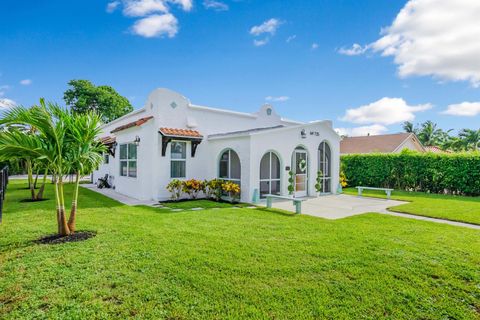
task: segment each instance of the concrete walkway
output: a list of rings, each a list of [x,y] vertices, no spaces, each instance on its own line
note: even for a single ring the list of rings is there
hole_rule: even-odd
[[[158,201],[150,200],[138,200],[119,193],[112,189],[100,189],[94,184],[81,184],[80,186],[98,193],[122,203],[131,206],[140,205],[144,205],[151,206],[155,204],[158,204]]]
[[[340,195],[331,195],[314,198],[309,198],[302,202],[302,214],[304,214],[329,219],[339,219],[355,215],[372,212],[391,215],[406,218],[434,222],[480,230],[480,226],[478,225],[452,221],[441,219],[394,212],[387,210],[387,208],[407,203],[402,201],[390,200],[368,197],[361,197],[342,194]],[[291,200],[275,200],[272,207],[288,211],[295,212],[295,208]]]
[[[339,195],[329,195],[306,199],[306,201],[302,202],[302,214],[306,214],[327,219],[338,219],[369,212],[381,212],[386,211],[387,208],[390,207],[406,203],[407,202],[392,200],[388,200],[373,198],[351,196],[349,195],[341,194]],[[291,200],[276,200],[272,203],[274,208],[295,212],[295,209]]]

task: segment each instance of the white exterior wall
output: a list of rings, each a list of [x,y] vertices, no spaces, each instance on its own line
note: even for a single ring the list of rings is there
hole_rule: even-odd
[[[191,144],[187,142],[186,179],[210,179],[218,177],[219,167],[219,158],[222,151],[229,148],[238,153],[241,164],[241,177],[242,201],[248,202],[252,200],[254,189],[259,189],[259,171],[260,161],[265,152],[272,150],[278,154],[281,162],[281,193],[287,195],[288,176],[284,166],[291,166],[291,155],[296,146],[303,144],[309,152],[309,195],[315,195],[314,187],[318,161],[318,146],[324,139],[329,142],[332,153],[332,192],[336,191],[338,183],[339,161],[339,146],[340,138],[334,131],[328,121],[305,124],[281,119],[271,106],[265,105],[256,113],[251,114],[215,109],[192,105],[186,98],[175,92],[165,89],[157,89],[151,93],[144,107],[104,126],[102,137],[115,135],[117,144],[115,157],[110,157],[109,164],[101,165],[93,176],[95,182],[106,174],[113,176],[113,184],[117,192],[140,200],[164,200],[170,198],[170,193],[165,189],[170,180],[170,143],[167,148],[165,156],[162,158],[162,136],[157,132],[161,127],[198,130],[204,137],[203,141],[198,145],[195,157],[191,158]],[[137,135],[141,139],[137,151],[137,178],[119,177],[119,144],[133,142]],[[259,128],[279,126],[280,124],[286,127],[256,132],[209,139],[207,135]],[[147,116],[155,117],[144,124],[111,134],[112,129]],[[307,130],[307,137],[303,140],[299,134],[303,127]],[[319,132],[321,136],[312,136],[308,133],[313,130]],[[271,108],[271,115],[266,111]]]

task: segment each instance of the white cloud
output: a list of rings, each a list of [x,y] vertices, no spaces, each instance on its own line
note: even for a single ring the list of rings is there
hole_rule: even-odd
[[[124,7],[123,11],[124,15],[128,16],[137,17],[145,16],[149,14],[161,12],[166,13],[168,12],[168,8],[164,0],[124,0]]]
[[[286,40],[287,43],[291,43],[290,42],[296,39],[297,35],[291,35],[293,36],[289,36]]]
[[[193,0],[167,0],[167,2],[169,2],[180,5],[184,11],[189,11],[192,9],[193,5]]]
[[[356,136],[377,135],[382,134],[388,131],[388,130],[389,129],[382,125],[378,124],[373,124],[373,125],[357,127],[353,128],[336,128],[335,130],[339,135],[350,136]]]
[[[412,106],[408,105],[402,98],[391,98],[385,97],[370,104],[347,110],[345,114],[340,120],[359,124],[373,124],[371,123],[388,125],[407,121],[411,121],[415,119],[415,113],[427,110],[433,107],[431,104],[423,104]]]
[[[268,96],[266,97],[265,98],[266,101],[279,102],[284,102],[289,100],[291,98],[287,96],[280,96],[276,97],[272,96]]]
[[[467,116],[472,117],[480,114],[480,102],[461,102],[463,103],[449,105],[445,111],[441,112],[443,114],[458,116]]]
[[[120,1],[112,1],[107,4],[106,10],[109,14],[110,13],[114,12],[121,3]]]
[[[266,45],[269,41],[269,40],[268,36],[267,38],[259,40],[255,39],[253,41],[254,46],[258,46],[257,47]]]
[[[368,46],[361,46],[360,44],[354,43],[351,48],[341,48],[337,51],[341,54],[351,56],[363,54],[368,48]]]
[[[476,0],[409,0],[396,17],[391,25],[382,31],[382,37],[371,45],[373,50],[381,52],[383,56],[393,56],[401,77],[416,76],[432,76],[437,79],[455,81],[469,81],[474,86],[480,86],[480,1]]]
[[[318,49],[319,45],[318,43],[314,43],[311,45],[311,49],[314,50]]]
[[[132,28],[133,33],[147,38],[167,36],[167,37],[172,38],[175,36],[178,31],[178,21],[172,14],[168,13],[161,15],[153,15],[140,19],[136,21]]]
[[[0,110],[4,110],[14,106],[16,105],[16,102],[10,99],[6,98],[0,98]]]
[[[203,6],[207,9],[211,9],[217,11],[225,11],[229,10],[229,6],[225,3],[220,1],[212,0],[204,0],[203,2]]]
[[[10,87],[9,85],[0,85],[0,98],[4,96],[7,90],[11,88]]]
[[[250,34],[256,36],[260,35],[264,33],[268,33],[272,35],[275,34],[275,33],[281,24],[281,21],[277,19],[273,18],[270,19],[257,26],[253,26],[250,31]]]
[[[32,83],[32,80],[30,79],[24,79],[19,82],[21,85],[26,85],[24,86],[29,85]]]

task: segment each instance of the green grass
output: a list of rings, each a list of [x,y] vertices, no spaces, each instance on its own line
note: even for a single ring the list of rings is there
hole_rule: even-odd
[[[0,227],[0,319],[95,319],[100,318],[185,319],[200,318],[207,319],[248,318],[303,319],[324,318],[347,319],[373,318],[408,319],[478,319],[480,315],[480,232],[476,230],[379,214],[366,214],[334,221],[301,215],[288,215],[260,209],[226,209],[176,212],[145,207],[127,207],[89,190],[81,189],[80,209],[77,224],[80,229],[97,231],[97,237],[82,242],[53,245],[38,245],[31,242],[44,235],[56,232],[54,202],[20,203],[20,199],[28,197],[28,190],[18,189],[23,186],[12,180],[7,197],[3,223]],[[50,184],[46,195],[53,197]]]
[[[394,190],[391,199],[397,200],[408,201],[409,203],[389,208],[391,211],[444,219],[454,221],[464,222],[473,224],[480,225],[480,197],[470,197],[434,194],[429,194],[421,192],[411,192]],[[374,197],[386,198],[385,192],[373,190],[364,190],[362,195]],[[353,188],[348,188],[343,191],[348,194],[357,194],[357,190]]]
[[[205,208],[203,209],[221,208],[242,207],[250,206],[249,204],[241,203],[233,204],[226,202],[218,202],[202,199],[185,201],[174,202],[170,202],[162,203],[162,206],[172,209],[179,209],[188,210],[194,208]]]

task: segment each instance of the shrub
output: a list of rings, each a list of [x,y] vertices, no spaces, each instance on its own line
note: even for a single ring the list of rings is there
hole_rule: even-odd
[[[294,175],[293,171],[290,170],[288,173],[289,175],[288,181],[289,183],[288,187],[289,195],[292,195],[295,189],[294,188]]]
[[[322,178],[323,176],[322,171],[319,170],[317,173],[315,188],[318,193],[322,192]]]
[[[343,170],[340,173],[340,184],[342,188],[343,188],[347,187],[348,183],[348,179],[347,181],[346,176]]]
[[[220,179],[211,179],[213,180],[206,181],[205,184],[205,188],[206,196],[215,200],[218,201],[220,200],[222,195],[223,189],[222,187],[224,183],[224,181]]]
[[[176,201],[179,200],[180,197],[182,193],[183,187],[183,182],[177,179],[174,179],[170,181],[166,188],[171,194],[171,198]]]
[[[240,193],[240,186],[237,184],[233,182],[229,181],[225,182],[224,182],[222,186],[223,191],[227,193],[229,196],[231,200],[231,202],[235,202],[237,200]]]
[[[184,181],[182,184],[182,190],[187,194],[193,199],[196,199],[199,193],[205,189],[205,185],[203,181],[198,180],[194,179],[189,179],[191,180]]]
[[[350,185],[355,186],[365,186],[384,187],[435,193],[446,193],[470,195],[480,195],[480,153],[467,153],[445,154],[423,153],[405,151],[399,154],[377,154],[355,155],[344,155],[341,159],[345,175]]]

